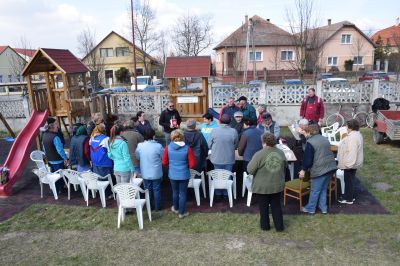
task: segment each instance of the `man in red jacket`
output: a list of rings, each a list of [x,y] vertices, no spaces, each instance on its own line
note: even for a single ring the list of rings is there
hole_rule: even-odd
[[[303,118],[307,119],[308,121],[312,121],[316,124],[318,123],[322,124],[322,123],[324,116],[324,107],[323,100],[319,98],[319,97],[315,95],[315,89],[313,88],[309,88],[308,93],[308,94],[303,100],[301,106],[300,113],[300,117]]]

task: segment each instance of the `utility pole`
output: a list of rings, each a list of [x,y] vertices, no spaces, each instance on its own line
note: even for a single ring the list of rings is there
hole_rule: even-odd
[[[131,15],[132,31],[132,35],[133,53],[133,73],[134,79],[135,91],[137,91],[137,83],[136,66],[136,57],[135,40],[135,34],[134,23],[133,4],[133,0],[131,0]]]
[[[257,76],[256,63],[256,58],[254,40],[254,25],[251,19],[251,27],[250,31],[252,47],[253,59],[253,80],[257,80]]]
[[[253,63],[253,73],[254,77],[256,76],[255,71],[255,51],[253,33],[253,22],[251,18],[248,21],[247,33],[246,44],[246,49],[245,54],[246,52],[244,70],[243,80],[243,84],[246,84],[247,82],[247,72],[249,57],[249,52],[250,40],[252,43]]]

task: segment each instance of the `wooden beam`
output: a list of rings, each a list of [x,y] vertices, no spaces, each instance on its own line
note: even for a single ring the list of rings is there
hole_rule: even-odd
[[[31,111],[36,110],[36,103],[33,90],[31,76],[29,73],[27,76],[27,83],[29,98],[31,106]]]
[[[9,125],[5,118],[4,117],[0,111],[0,119],[3,123],[7,129],[10,135],[14,138],[16,138],[16,135]]]
[[[50,112],[50,115],[54,115],[54,99],[53,95],[52,88],[50,80],[50,77],[48,72],[46,72],[45,75],[46,86],[47,92],[47,96],[48,104]]]

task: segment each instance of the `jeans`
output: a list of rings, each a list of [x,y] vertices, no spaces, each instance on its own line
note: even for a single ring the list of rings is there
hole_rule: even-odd
[[[170,138],[171,134],[171,133],[164,132],[165,141],[166,145],[169,145],[171,141],[171,136]]]
[[[113,168],[111,167],[105,167],[97,166],[93,166],[93,172],[103,177],[104,177],[109,174],[111,175],[113,183],[116,184],[115,179],[113,175]],[[112,194],[111,187],[112,186],[107,186],[106,190],[105,191],[105,196],[107,197],[111,195]]]
[[[183,215],[185,212],[186,205],[187,191],[189,179],[185,180],[174,180],[170,179],[173,195],[173,205],[175,210],[178,210],[180,215]]]
[[[77,171],[80,172],[85,172],[90,170],[90,165],[84,166],[77,165]]]
[[[353,183],[357,169],[344,169],[344,176],[345,188],[344,199],[349,202],[353,201],[354,195],[354,187]]]
[[[283,215],[282,211],[280,197],[281,199],[281,192],[270,194],[257,194],[257,198],[259,206],[260,214],[260,226],[262,230],[270,230],[269,213],[269,206],[271,206],[272,216],[274,224],[276,231],[283,231],[284,227],[283,222]]]
[[[129,172],[125,172],[115,171],[114,173],[116,178],[116,182],[117,184],[122,183],[129,183],[131,175],[131,174],[130,170]]]
[[[160,189],[161,191],[161,184],[162,180],[161,178],[159,179],[151,180],[143,179],[144,183],[144,188],[149,190],[149,195],[150,199],[153,193],[154,197],[154,209],[157,211],[161,209],[160,203],[161,201],[161,194]]]
[[[232,172],[232,171],[234,164],[212,164],[214,165],[214,169],[220,169],[227,170]],[[214,190],[215,196],[220,196],[222,195],[226,197],[228,196],[228,194],[227,190],[221,189],[216,189]],[[232,177],[231,178],[232,180]]]
[[[322,213],[323,212],[327,212],[327,190],[330,179],[332,175],[332,171],[324,175],[314,178],[311,179],[311,189],[308,203],[304,208],[309,212],[310,212],[314,213],[316,209],[318,202],[318,206]]]
[[[58,171],[56,170],[65,169],[65,166],[63,161],[62,163],[54,164],[49,163],[50,169],[50,170],[52,173]],[[64,187],[65,183],[63,179],[64,178],[62,178],[57,181],[56,181],[55,185],[57,193],[58,192],[60,192],[63,187]]]

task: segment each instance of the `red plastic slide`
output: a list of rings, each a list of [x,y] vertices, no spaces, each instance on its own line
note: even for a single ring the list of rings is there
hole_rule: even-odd
[[[29,161],[29,156],[35,142],[35,138],[39,135],[39,128],[44,125],[49,114],[48,109],[44,112],[40,112],[34,111],[33,112],[27,124],[18,135],[12,146],[6,161],[3,166],[8,168],[10,171],[9,177],[9,181],[4,185],[0,185],[0,196],[7,196],[11,195],[13,185],[15,184],[17,180],[21,178],[24,171]]]

